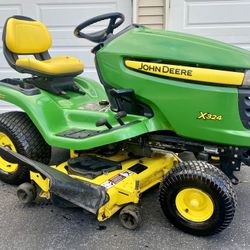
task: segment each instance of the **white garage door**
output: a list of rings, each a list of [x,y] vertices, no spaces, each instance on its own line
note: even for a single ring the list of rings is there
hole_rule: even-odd
[[[171,0],[170,5],[169,25],[169,29],[189,33],[205,36],[230,43],[250,50],[250,0]]]
[[[74,37],[73,32],[74,28],[80,23],[94,16],[110,12],[117,11],[122,12],[127,19],[121,28],[131,24],[132,16],[132,11],[131,0],[0,0],[0,24],[1,38],[2,36],[2,31],[5,20],[12,15],[24,15],[41,21],[45,23],[52,35],[53,43],[52,49],[50,49],[51,56],[66,55],[77,57],[83,61],[85,66],[85,71],[83,74],[88,77],[97,79],[97,75],[94,66],[94,57],[90,51],[94,44],[84,39],[81,39]],[[2,43],[1,42],[0,65],[0,79],[8,77],[19,77],[23,75],[17,73],[9,67],[2,53]],[[6,111],[14,108],[1,102],[0,105],[0,112]],[[96,30],[104,28],[104,23],[94,27],[93,30]]]

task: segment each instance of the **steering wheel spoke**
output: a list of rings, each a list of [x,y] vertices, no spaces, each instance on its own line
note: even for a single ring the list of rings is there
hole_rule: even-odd
[[[118,19],[114,18],[111,18],[107,29],[107,33],[113,33],[114,28],[116,20]]]

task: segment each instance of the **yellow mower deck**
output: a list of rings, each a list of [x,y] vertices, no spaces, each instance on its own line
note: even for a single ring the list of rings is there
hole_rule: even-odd
[[[89,179],[79,175],[69,175],[67,168],[67,161],[57,166],[52,167],[76,179],[86,181],[96,185],[105,187],[107,193],[109,197],[109,201],[102,206],[98,211],[97,217],[100,222],[110,217],[124,206],[130,203],[138,204],[140,198],[140,194],[157,184],[160,183],[163,177],[175,164],[178,160],[171,154],[155,154],[152,158],[128,159],[127,154],[123,152],[112,157],[104,158],[116,161],[121,161],[122,169],[113,171],[109,173],[105,173],[93,179]],[[31,178],[42,190],[39,196],[50,199],[50,183],[49,178],[43,179],[41,175],[31,171]],[[95,156],[101,157],[99,154]]]

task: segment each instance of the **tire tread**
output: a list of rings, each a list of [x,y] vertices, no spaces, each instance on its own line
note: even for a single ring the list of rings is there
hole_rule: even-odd
[[[185,180],[196,181],[200,181],[212,187],[219,192],[219,194],[223,199],[225,203],[225,215],[222,223],[213,231],[207,232],[203,232],[203,235],[210,235],[218,233],[225,229],[231,222],[234,216],[235,211],[237,204],[237,199],[230,180],[223,172],[214,166],[206,162],[200,161],[183,161],[169,171],[160,185],[160,193],[159,198],[162,209],[165,215],[171,220],[169,216],[168,211],[166,211],[165,196],[169,189],[177,183]],[[172,221],[172,223],[179,227],[178,223]],[[180,228],[186,231],[189,229]]]
[[[17,150],[17,152],[31,159],[47,164],[49,163],[51,155],[51,148],[45,141],[38,130],[25,112],[14,111],[0,114],[0,130],[7,134],[13,142]],[[8,177],[0,173],[0,179],[10,184],[19,184],[24,182],[29,179],[29,170],[24,166],[20,166],[21,169],[15,177],[11,178],[6,178]]]

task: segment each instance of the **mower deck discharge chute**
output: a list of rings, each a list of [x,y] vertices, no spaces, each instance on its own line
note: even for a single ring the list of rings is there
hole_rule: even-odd
[[[0,151],[2,156],[10,160],[14,163],[16,163],[27,166],[32,172],[36,172],[40,173],[37,178],[42,178],[43,175],[47,181],[48,185],[47,187],[51,193],[60,197],[78,206],[83,208],[92,213],[96,214],[100,208],[108,201],[108,197],[106,193],[105,188],[83,180],[80,181],[72,178],[68,175],[64,173],[42,163],[31,160],[26,157],[12,151],[1,146]],[[21,193],[21,198],[27,199],[27,197],[22,197],[23,193]]]
[[[21,108],[24,112],[9,112],[0,115],[0,179],[10,184],[21,184],[17,190],[18,197],[24,204],[40,199],[52,200],[55,204],[65,206],[79,206],[96,215],[99,221],[104,221],[120,210],[119,218],[123,226],[129,229],[136,229],[142,221],[139,204],[141,193],[160,183],[159,197],[161,208],[168,219],[176,226],[186,232],[197,235],[210,235],[220,232],[228,226],[233,218],[237,203],[232,183],[237,184],[238,180],[234,172],[239,171],[242,163],[249,164],[250,94],[250,52],[213,40],[174,32],[154,30],[138,25],[132,25],[113,35],[113,31],[124,22],[124,16],[120,13],[109,13],[88,20],[77,26],[74,33],[77,37],[86,39],[97,44],[92,50],[101,84],[79,75],[83,72],[85,66],[76,58],[67,56],[51,57],[48,50],[51,46],[51,37],[45,25],[40,22],[24,16],[14,16],[7,19],[3,33],[3,50],[8,64],[18,72],[32,74],[31,78],[17,79],[1,79],[0,84],[0,98]],[[51,147],[70,149],[70,159],[56,166],[49,166]],[[110,21],[105,29],[91,33],[86,33],[85,28],[104,20]]]

